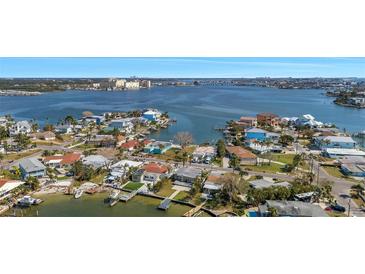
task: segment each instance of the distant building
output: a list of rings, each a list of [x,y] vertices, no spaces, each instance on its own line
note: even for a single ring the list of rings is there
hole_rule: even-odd
[[[103,116],[94,115],[90,116],[87,116],[82,118],[82,119],[85,123],[89,123],[93,122],[97,125],[99,125],[105,121],[105,117]]]
[[[117,89],[121,89],[125,88],[126,80],[124,79],[119,79],[115,80],[115,88]]]
[[[141,87],[146,88],[151,88],[151,81],[149,80],[142,80],[140,83]]]
[[[125,89],[139,89],[140,87],[140,83],[137,81],[128,81],[126,82],[125,83]]]
[[[149,109],[151,110],[148,110],[144,112],[142,117],[148,120],[149,121],[155,121],[159,120],[161,116],[161,112],[158,112],[160,111]]]
[[[46,168],[38,159],[34,158],[26,158],[22,160],[21,160],[19,164],[19,166],[21,173],[23,179],[26,179],[31,176],[31,177],[35,177],[37,178],[45,176],[46,172]]]
[[[257,118],[255,117],[251,117],[243,116],[245,117],[240,117],[240,119],[234,123],[238,126],[244,128],[257,127],[258,123]]]
[[[257,114],[257,122],[262,125],[266,125],[270,126],[275,127],[279,126],[280,120],[279,116],[275,114],[271,113],[259,113],[261,114]]]

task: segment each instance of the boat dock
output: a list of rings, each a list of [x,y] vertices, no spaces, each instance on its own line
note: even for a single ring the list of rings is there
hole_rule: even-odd
[[[131,192],[126,194],[122,194],[119,196],[119,200],[124,202],[128,202],[131,199],[138,194],[139,189],[135,190]]]
[[[203,203],[193,208],[187,212],[182,216],[187,217],[194,217],[195,214],[200,210],[201,210],[205,203],[204,201]]]
[[[165,198],[160,204],[158,207],[158,209],[162,210],[166,210],[170,207],[171,201],[171,199],[167,198]]]

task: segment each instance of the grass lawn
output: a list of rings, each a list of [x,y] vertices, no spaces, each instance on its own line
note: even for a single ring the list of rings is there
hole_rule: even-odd
[[[189,146],[182,149],[174,148],[170,149],[163,154],[158,154],[153,156],[155,157],[164,160],[177,161],[181,161],[181,158],[184,152],[187,152],[188,155],[191,155],[194,151],[196,146]]]
[[[129,190],[131,191],[139,189],[142,185],[143,187],[143,183],[134,182],[130,182],[126,185],[125,185],[123,189]]]
[[[171,181],[167,181],[163,183],[161,188],[156,194],[161,196],[166,197],[170,196],[171,194],[175,192],[175,191],[176,190],[172,189],[172,185]]]
[[[41,149],[36,149],[29,151],[25,152],[13,153],[4,155],[4,160],[8,160],[9,161],[13,160],[18,160],[22,158],[27,157],[31,155],[41,151]]]
[[[331,217],[346,217],[348,216],[344,213],[333,211],[326,211],[327,214]]]
[[[174,198],[176,200],[182,201],[186,201],[189,200],[190,196],[190,194],[189,193],[185,191],[182,191],[178,193]]]
[[[266,172],[270,173],[283,172],[282,169],[283,166],[278,164],[272,163],[270,164],[272,165],[265,165],[267,164],[260,166],[243,166],[246,170],[251,171]]]
[[[107,173],[105,170],[104,172],[100,173],[100,174],[93,177],[93,179],[92,177],[90,181],[97,184],[101,184],[103,181],[103,180]]]
[[[348,180],[354,182],[359,182],[355,180],[346,176],[342,173],[338,167],[326,166],[322,166],[329,175],[339,178]]]
[[[273,153],[271,156],[271,160],[284,163],[285,164],[292,164],[293,160],[295,156],[295,154],[287,154]],[[267,155],[263,156],[267,159],[268,156]]]

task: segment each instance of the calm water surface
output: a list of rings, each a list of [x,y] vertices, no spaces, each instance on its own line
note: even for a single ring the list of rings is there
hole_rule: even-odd
[[[335,123],[339,128],[354,132],[365,130],[365,109],[355,109],[338,106],[333,103],[333,99],[324,95],[322,90],[282,90],[269,88],[249,87],[212,87],[199,86],[195,87],[155,87],[148,90],[144,89],[138,91],[118,92],[70,91],[50,93],[39,96],[17,97],[0,97],[0,114],[11,114],[18,119],[36,119],[43,125],[47,120],[54,123],[70,114],[80,118],[82,111],[88,110],[98,114],[109,111],[125,111],[150,107],[157,108],[163,111],[168,111],[171,117],[179,120],[176,124],[152,137],[170,141],[178,131],[190,131],[197,143],[214,141],[220,138],[220,133],[214,131],[214,127],[223,126],[227,120],[236,119],[243,115],[254,115],[260,112],[272,112],[284,116],[298,116],[309,113],[313,115],[322,122]]]
[[[20,209],[16,209],[17,216],[29,216],[33,217],[37,215],[43,217],[179,217],[191,209],[190,207],[173,203],[167,211],[158,210],[157,207],[161,201],[161,200],[153,198],[140,196],[138,195],[126,203],[122,202],[117,203],[115,206],[111,207],[108,204],[104,203],[104,199],[109,195],[105,193],[98,193],[100,194],[88,195],[84,195],[79,199],[74,199],[72,195],[54,194],[38,196],[45,201],[42,204],[21,210]],[[11,211],[7,213],[12,213],[12,209]]]

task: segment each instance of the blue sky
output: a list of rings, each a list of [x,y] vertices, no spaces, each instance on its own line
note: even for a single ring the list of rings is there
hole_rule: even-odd
[[[91,57],[81,58],[68,57],[50,58],[28,58],[11,57],[7,58],[0,58],[0,77],[128,77],[132,76],[143,77],[177,77],[181,78],[196,77],[365,77],[365,58],[222,58],[215,57],[207,58],[183,57],[155,58],[112,58]]]

